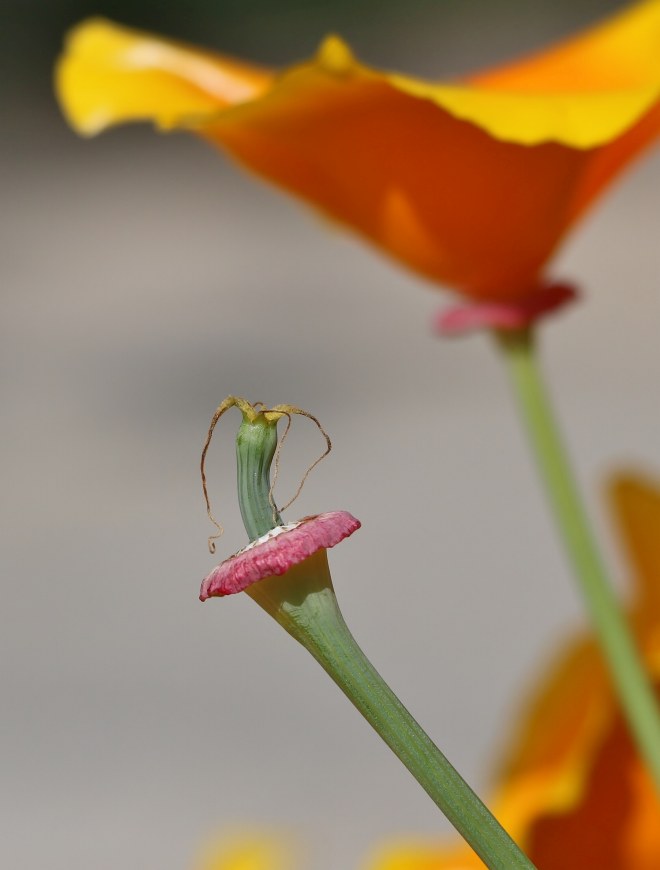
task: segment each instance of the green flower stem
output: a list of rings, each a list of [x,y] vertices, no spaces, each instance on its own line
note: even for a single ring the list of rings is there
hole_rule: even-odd
[[[263,414],[259,414],[253,421],[244,416],[236,439],[237,473],[239,504],[244,525],[251,541],[263,535],[275,526],[283,522],[273,500],[270,481],[270,469],[277,445],[277,420],[269,422]]]
[[[342,691],[412,774],[448,819],[489,868],[500,870],[531,869],[533,865],[403,705],[375,669],[360,648],[343,620],[332,586],[328,569],[326,551],[322,550],[290,570],[283,577],[271,578],[249,587],[248,593],[312,654]]]
[[[449,820],[491,870],[534,869],[533,865],[397,698],[364,655],[343,620],[332,585],[325,550],[321,550],[280,576],[267,578],[249,587],[246,592],[312,654],[348,698],[410,771]],[[244,418],[237,441],[239,496],[246,529],[252,541],[276,525],[268,472],[276,442],[276,426],[260,415],[253,421]]]
[[[580,498],[536,361],[533,337],[530,331],[497,334],[502,349],[517,399],[559,529],[579,582],[630,729],[660,792],[660,715],[652,687],[641,662],[633,637],[609,581]]]

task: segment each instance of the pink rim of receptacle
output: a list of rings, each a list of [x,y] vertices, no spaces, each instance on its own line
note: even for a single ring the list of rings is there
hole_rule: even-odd
[[[267,577],[281,575],[319,550],[331,548],[360,528],[360,522],[347,511],[337,511],[304,518],[298,522],[276,527],[213,569],[202,583],[199,600],[204,601],[210,597],[225,596],[243,591],[251,585]]]
[[[578,293],[572,286],[562,283],[542,285],[534,296],[522,302],[516,303],[473,303],[461,304],[440,312],[434,320],[434,330],[442,336],[454,336],[482,329],[492,329],[502,331],[518,331],[528,327],[541,318],[556,312],[577,298]]]

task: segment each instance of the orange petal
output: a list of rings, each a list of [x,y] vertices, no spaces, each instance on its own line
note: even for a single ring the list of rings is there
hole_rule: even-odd
[[[622,472],[612,480],[609,489],[610,501],[628,559],[632,567],[635,586],[633,611],[639,635],[654,675],[660,678],[660,484],[647,477],[634,472]]]
[[[618,530],[621,537],[638,586],[638,603],[660,624],[660,486],[648,477],[631,471],[618,473],[610,482],[609,495]]]
[[[589,159],[589,153],[550,143],[531,148],[494,139],[477,126],[459,120],[429,100],[412,97],[382,78],[354,65],[342,73],[326,69],[321,61],[290,70],[261,98],[224,113],[201,129],[203,135],[229,151],[252,170],[308,201],[354,229],[382,249],[433,280],[450,284],[477,298],[520,299],[535,285],[539,270],[563,232],[576,186]]]
[[[571,645],[567,652],[542,682],[522,718],[522,724],[517,734],[513,733],[510,753],[498,778],[499,782],[493,801],[494,812],[513,837],[527,850],[531,825],[543,815],[568,812],[580,802],[588,786],[588,779],[593,761],[615,714],[614,702],[601,659],[595,644],[589,640],[582,640]]]
[[[652,870],[660,866],[660,803],[653,782],[641,762],[621,717],[617,713],[592,759],[584,790],[578,802],[561,813],[549,808],[535,816],[526,837],[526,846],[531,860],[540,868],[561,868],[565,870],[582,870],[587,867],[596,867],[600,870]]]

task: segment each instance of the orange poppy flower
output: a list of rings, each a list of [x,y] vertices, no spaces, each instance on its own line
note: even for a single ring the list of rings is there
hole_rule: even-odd
[[[375,70],[357,61],[339,37],[327,37],[314,58],[278,74],[94,19],[75,28],[57,68],[57,92],[70,123],[83,134],[94,134],[115,123],[151,118],[161,129],[180,128],[193,131],[233,155],[239,162],[322,210],[418,272],[484,303],[525,303],[537,293],[542,268],[566,232],[611,179],[660,134],[660,0],[645,0],[584,34],[523,61],[453,83],[433,83]]]
[[[660,804],[651,779],[637,755],[625,727],[594,639],[584,636],[574,642],[544,680],[528,711],[500,779],[492,804],[495,814],[540,870],[656,870],[660,865]],[[633,567],[634,597],[629,613],[641,648],[660,692],[660,488],[635,475],[622,475],[615,480],[611,490],[618,523]],[[447,848],[406,844],[384,850],[368,870],[474,870],[484,865],[465,844]]]

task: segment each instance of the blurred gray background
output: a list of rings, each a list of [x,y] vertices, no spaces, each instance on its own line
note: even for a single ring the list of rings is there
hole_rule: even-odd
[[[199,453],[211,413],[230,392],[268,403],[293,402],[320,416],[336,449],[310,480],[288,516],[344,508],[361,518],[364,529],[330,554],[336,587],[347,620],[375,665],[470,782],[483,791],[520,698],[567,631],[581,624],[581,608],[537,485],[504,377],[487,336],[442,342],[431,335],[430,318],[450,297],[399,269],[278,193],[244,175],[205,145],[184,135],[158,136],[145,126],[119,130],[87,143],[67,130],[51,97],[50,69],[66,27],[92,12],[275,65],[309,56],[325,31],[344,34],[367,62],[430,76],[452,75],[531,50],[622,5],[603,1],[332,2],[208,0],[183,3],[4,0],[1,5],[3,207],[2,211],[3,605],[0,866],[20,870],[179,870],[194,867],[195,852],[206,838],[244,825],[288,830],[307,848],[309,869],[351,870],[378,840],[397,835],[436,836],[448,828],[433,805],[308,656],[244,596],[199,604],[198,583],[212,566],[198,473]],[[545,364],[600,533],[611,532],[599,492],[606,472],[622,462],[659,470],[660,154],[638,163],[572,237],[555,263],[554,274],[579,281],[585,300],[542,330]],[[245,543],[234,495],[232,442],[239,415],[221,425],[208,468],[215,507],[227,530],[217,552],[222,557]],[[321,443],[305,422],[297,425],[285,452],[280,501],[286,496]],[[610,538],[605,546],[620,575],[626,573]]]

